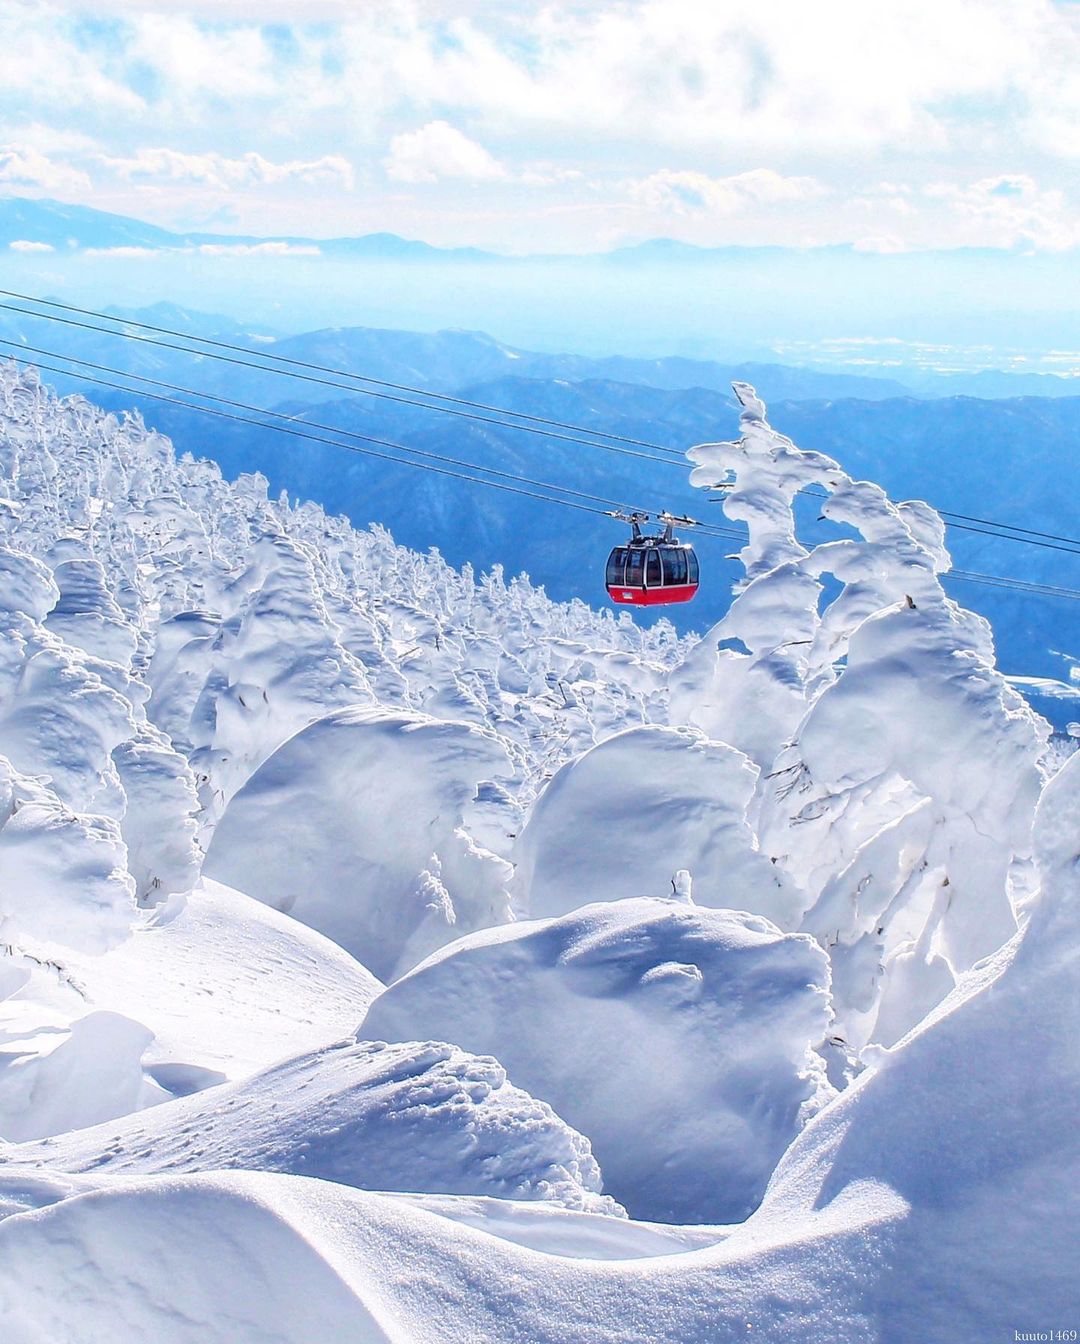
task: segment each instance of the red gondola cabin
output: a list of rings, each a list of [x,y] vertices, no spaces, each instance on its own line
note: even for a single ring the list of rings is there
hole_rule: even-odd
[[[606,584],[609,597],[616,604],[642,607],[683,603],[693,599],[699,588],[699,564],[692,546],[680,542],[672,536],[672,524],[668,524],[662,536],[643,537],[634,521],[634,536],[628,544],[614,547],[608,558],[606,572]]]

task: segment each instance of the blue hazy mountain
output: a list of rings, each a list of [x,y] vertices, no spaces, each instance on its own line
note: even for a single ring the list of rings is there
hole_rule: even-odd
[[[771,400],[854,396],[871,400],[908,394],[909,389],[896,380],[773,363],[693,360],[677,356],[643,359],[541,353],[513,347],[482,332],[450,330],[428,333],[358,327],[334,328],[288,336],[168,302],[138,309],[109,306],[104,311],[129,321],[245,346],[251,350],[250,362],[264,353],[414,387],[447,392],[509,376],[534,380],[602,380],[663,390],[702,388],[727,393],[733,380],[751,381]],[[248,401],[275,403],[285,398],[311,404],[340,399],[341,390],[312,381],[288,381],[246,366],[204,359],[170,347],[183,343],[170,335],[129,328],[125,340],[93,320],[52,308],[45,317],[30,316],[15,303],[0,299],[0,337],[23,345],[58,351],[97,363],[162,377],[210,391],[240,395]],[[249,357],[229,351],[240,362]]]
[[[125,216],[51,200],[13,197],[0,199],[0,247],[9,247],[14,242],[40,243],[61,251],[95,249],[138,248],[163,251],[199,247],[249,247],[268,242],[281,242],[297,247],[317,247],[322,254],[398,260],[443,257],[457,261],[497,259],[494,255],[471,248],[442,249],[384,232],[355,237],[319,239],[282,234],[272,236],[198,231],[177,232]]]
[[[658,239],[593,255],[504,255],[469,247],[444,248],[386,233],[330,238],[173,229],[61,202],[0,198],[0,286],[30,292],[75,292],[98,308],[109,302],[137,306],[153,293],[194,310],[212,306],[258,327],[298,332],[330,327],[484,330],[522,349],[647,358],[676,355],[724,362],[788,362],[776,351],[803,349],[798,361],[842,371],[844,342],[861,339],[876,342],[863,371],[908,383],[928,359],[932,366],[970,372],[999,362],[984,351],[1001,350],[1001,367],[1080,349],[1080,271],[1076,254],[975,249],[884,254],[846,246],[798,248],[732,246],[704,248]],[[1073,390],[1056,380],[1045,383],[1043,393]],[[1030,362],[1027,369],[1050,374],[1058,365]],[[945,393],[983,391],[959,384]]]

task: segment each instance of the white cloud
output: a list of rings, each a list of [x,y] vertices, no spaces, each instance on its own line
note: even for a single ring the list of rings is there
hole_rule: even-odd
[[[123,57],[117,53],[110,55],[87,44],[72,32],[70,19],[57,7],[11,0],[0,8],[0,91],[23,116],[91,115],[95,120],[112,116],[130,117],[145,113],[144,99],[132,88]]]
[[[102,248],[87,248],[84,255],[96,257],[133,258],[183,254],[197,254],[214,257],[242,257],[321,256],[321,249],[315,244],[293,244],[280,239],[255,243],[206,243],[195,246],[154,248],[136,245],[125,245]]]
[[[853,246],[856,251],[879,254],[897,254],[910,250],[903,240],[895,234],[881,234],[859,238],[854,241]]]
[[[84,255],[88,257],[134,258],[154,257],[161,254],[162,249],[157,249],[134,245],[122,245],[113,247],[97,248],[93,247],[85,249]]]
[[[9,243],[10,250],[22,253],[49,253],[55,250],[51,244],[36,241],[26,240],[15,240]]]
[[[1080,156],[1080,4],[1035,0],[895,0],[884,6],[852,0],[723,0],[520,0],[498,7],[485,0],[217,0],[58,0],[10,0],[0,7],[0,139],[20,148],[20,162],[0,160],[0,181],[8,190],[76,199],[176,227],[227,206],[228,217],[251,234],[307,233],[316,211],[321,232],[388,228],[446,242],[470,241],[500,248],[510,237],[540,248],[590,250],[611,235],[647,237],[661,215],[688,241],[854,242],[868,248],[983,245],[1064,247],[1075,237],[1076,161]],[[977,186],[1019,166],[1039,187],[1012,198]],[[347,196],[354,172],[367,190]],[[958,184],[927,196],[926,183]]]
[[[630,197],[651,210],[677,214],[709,214],[732,215],[751,208],[782,205],[814,199],[825,194],[826,190],[815,178],[803,176],[786,177],[770,169],[762,168],[717,179],[696,171],[662,170],[630,185]]]
[[[309,185],[325,184],[351,190],[354,182],[352,165],[341,155],[326,155],[317,159],[274,162],[253,151],[232,158],[215,152],[195,154],[162,147],[139,149],[130,157],[99,156],[99,161],[110,172],[128,181],[149,182],[193,183],[221,189],[276,184],[293,180]]]
[[[925,197],[943,204],[961,225],[963,242],[971,246],[1006,247],[1026,246],[1055,251],[1080,246],[1080,221],[1061,190],[1043,189],[1028,174],[1005,174],[976,181],[966,185],[943,183],[930,184],[924,190]]]
[[[254,244],[239,243],[235,244],[200,244],[197,250],[200,254],[212,256],[321,256],[320,248],[312,244],[293,244],[282,241],[267,241]]]
[[[385,137],[391,124],[437,117],[501,135],[548,134],[566,148],[573,140],[738,147],[755,156],[876,147],[946,148],[973,128],[992,143],[1028,144],[1064,157],[1080,154],[1079,17],[1076,6],[1040,0],[894,0],[886,6],[836,0],[808,6],[805,0],[626,0],[622,3],[549,4],[536,0],[501,6],[452,0],[381,0],[378,6],[273,0],[274,15],[294,25],[282,34],[263,27],[268,6],[243,3],[167,5],[160,0],[90,5],[126,13],[122,23],[74,23],[67,6],[10,1],[0,18],[0,89],[35,108],[77,109],[94,121],[120,112],[171,127],[262,124],[287,133],[324,126],[330,110],[351,134]]]
[[[481,181],[498,180],[507,177],[507,170],[486,149],[443,120],[431,121],[419,130],[395,135],[390,143],[390,153],[384,161],[385,172],[393,180],[406,183],[431,183],[447,178]]]
[[[77,193],[90,189],[90,180],[86,173],[65,163],[50,158],[32,146],[21,144],[0,144],[0,185],[15,190],[61,194]]]

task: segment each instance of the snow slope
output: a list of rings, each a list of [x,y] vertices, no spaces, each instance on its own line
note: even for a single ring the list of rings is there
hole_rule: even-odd
[[[366,1039],[407,1040],[440,1035],[474,1051],[497,1055],[514,1079],[591,1137],[607,1181],[606,1188],[637,1217],[674,1222],[726,1222],[744,1218],[759,1201],[772,1168],[802,1123],[829,1095],[821,1060],[813,1052],[828,1027],[827,965],[823,954],[809,938],[783,934],[762,919],[657,898],[590,905],[559,919],[530,921],[472,934],[434,954],[374,1000],[359,1030]]]
[[[82,987],[94,1003],[117,1011],[124,1006],[155,1033],[146,1064],[156,1078],[182,1084],[185,1069],[238,1079],[275,1061],[345,1036],[383,985],[330,940],[241,893],[206,879],[184,900],[153,910],[125,943],[99,958],[68,959]]]
[[[481,1339],[503,1344],[625,1344],[628,1339],[665,1344],[708,1344],[752,1335],[771,1342],[858,1344],[884,1339],[870,1302],[861,1300],[883,1242],[878,1228],[889,1203],[858,1191],[796,1228],[773,1227],[693,1253],[623,1261],[569,1258],[532,1250],[384,1197],[295,1177],[248,1173],[143,1178],[8,1218],[0,1224],[0,1300],[12,1344],[48,1344],[77,1328],[81,1344],[130,1344],[150,1338],[161,1344],[188,1344],[194,1337],[209,1344],[307,1344],[315,1338],[391,1344],[420,1339],[446,1344]],[[111,1285],[126,1284],[122,1319]]]
[[[188,895],[142,915],[127,940],[100,956],[65,948],[50,964],[23,959],[20,987],[0,1002],[0,1134],[12,1139],[27,1139],[87,1126],[231,1078],[241,1078],[287,1055],[313,1049],[348,1032],[382,986],[371,974],[328,940],[246,896],[208,881]]]
[[[10,1147],[0,1153],[0,1174],[11,1164],[108,1177],[118,1173],[169,1173],[239,1169],[305,1174],[360,1188],[412,1190],[549,1200],[563,1207],[620,1213],[614,1202],[599,1195],[601,1176],[586,1139],[569,1128],[547,1107],[509,1083],[498,1062],[434,1042],[389,1046],[348,1040],[283,1062],[239,1082],[213,1087],[137,1114],[63,1136]]]

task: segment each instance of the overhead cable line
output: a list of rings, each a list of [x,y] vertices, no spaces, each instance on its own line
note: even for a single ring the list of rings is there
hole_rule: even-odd
[[[279,364],[337,376],[456,405],[493,412],[547,426],[568,430],[635,446],[654,449],[683,456],[680,450],[627,436],[587,428],[574,424],[378,378],[367,375],[264,351],[255,351],[249,347],[156,325],[17,292],[0,289],[0,295],[145,330],[243,354],[255,354],[260,358]],[[30,314],[47,320],[48,314]]]
[[[469,407],[543,426],[571,431],[573,435],[593,437],[566,440],[597,448],[612,448],[612,444],[625,444],[667,455],[664,459],[685,469],[685,457],[681,450],[653,442],[585,427],[569,422],[534,415],[345,370],[341,370],[312,361],[305,361],[195,334],[18,292],[0,289],[0,294],[11,298],[112,323],[119,326],[136,328],[250,356],[282,366],[279,370],[263,364],[248,365],[266,373],[278,373],[288,377],[304,377],[288,371],[296,368],[406,393],[455,406]],[[935,508],[942,517],[955,521],[953,525],[960,530],[979,532],[978,528],[962,527],[963,523],[975,523],[987,528],[1000,530],[989,533],[1010,540],[1022,541],[1027,537],[1067,543],[1080,549],[1080,539],[943,509]],[[519,429],[551,437],[568,438],[562,435],[547,435],[544,429],[531,430],[525,425],[515,425],[457,412],[464,418],[495,424],[500,428]],[[79,323],[70,323],[96,332],[151,344],[156,343],[133,335],[128,331],[116,331]],[[52,315],[0,304],[0,308],[48,321],[64,321]],[[397,398],[390,398],[418,408],[453,413],[447,407]],[[200,358],[215,358],[211,352],[158,343]],[[360,392],[364,390],[334,382],[327,385],[346,391]],[[649,458],[650,454],[628,453],[627,455]],[[597,439],[608,439],[610,444],[598,443]]]
[[[401,465],[430,471],[471,484],[482,485],[598,516],[611,516],[611,511],[507,483],[470,476],[441,465],[398,457],[374,447],[366,447],[298,429],[295,419],[260,408],[252,408],[257,414],[278,415],[286,423],[272,423],[157,392],[144,391],[108,379],[86,375],[85,382],[131,394],[144,395],[156,401],[203,413],[219,419],[241,423],[377,458]],[[1080,600],[1080,590],[1041,584],[1009,577],[962,571],[949,571],[939,576],[1024,592],[1030,595]],[[72,371],[38,360],[24,360],[26,364],[40,370],[72,376]],[[698,525],[702,535],[715,539],[738,534],[728,531],[716,532],[708,525]],[[422,452],[387,440],[372,440],[380,445],[412,453]],[[206,399],[225,400],[205,393],[179,388],[188,395]],[[566,488],[536,481],[540,487],[561,492]],[[26,348],[5,339],[2,344]],[[122,374],[118,376],[141,378],[141,375]],[[439,459],[456,463],[457,459]]]
[[[1025,532],[1027,536],[1014,536],[996,529],[1003,527],[1012,527],[1008,524],[996,524],[992,527],[979,527],[964,523],[950,521],[948,526],[955,530],[997,537],[999,539],[1014,541],[1025,545],[1072,554],[1080,555],[1080,540],[1048,533],[1034,532],[1028,529],[1013,528],[1013,532]],[[804,487],[798,492],[814,498],[827,500],[833,497],[827,491],[816,490],[812,487]],[[940,516],[950,519],[969,516],[948,513],[935,509]],[[1054,540],[1028,540],[1029,537],[1054,538]],[[1071,544],[1061,545],[1056,542],[1065,542]]]
[[[650,513],[655,511],[563,485],[540,480],[421,448],[404,444],[303,417],[299,422],[310,427],[363,442],[412,453],[418,456],[592,501],[621,511]],[[0,338],[0,346],[44,356],[188,396],[194,396],[233,408],[293,424],[299,417],[214,394],[200,391],[63,353]],[[695,526],[716,534],[742,538],[740,532],[688,519]],[[74,377],[74,371],[57,370]],[[135,388],[126,390],[139,394],[141,389]]]
[[[1008,577],[988,575],[960,570],[948,570],[938,576],[943,579],[956,579],[966,582],[972,582],[990,586],[1007,588],[1035,596],[1057,597],[1080,600],[1080,589],[1067,588]]]
[[[279,415],[283,423],[273,423],[160,393],[140,389],[97,376],[85,375],[85,382],[130,394],[146,396],[156,401],[203,413],[219,419],[241,423],[377,458],[401,465],[429,471],[473,484],[487,486],[600,516],[612,517],[612,511],[552,494],[542,494],[519,485],[475,477],[429,462],[399,457],[374,447],[366,447],[298,429],[296,419],[256,407],[250,408],[258,414]],[[387,440],[371,439],[371,443],[457,465],[457,459],[448,458]],[[39,360],[23,360],[28,366],[70,377],[73,371]],[[711,525],[680,519],[699,528],[702,534],[718,540],[721,535],[742,537],[736,532],[713,532]],[[529,478],[512,477],[516,481],[523,481],[563,494],[576,492],[545,482],[529,482]],[[183,388],[175,389],[191,396],[225,401],[210,394]],[[140,377],[136,375],[120,374],[124,377]],[[476,464],[460,463],[470,468]],[[483,472],[489,468],[474,467]]]
[[[658,459],[654,452],[646,452],[525,424],[516,425],[489,416],[445,406],[426,405],[408,398],[364,388],[351,387],[325,377],[273,368],[248,360],[209,351],[199,351],[172,342],[104,328],[74,319],[51,314],[37,313],[10,304],[0,303],[0,309],[144,345],[173,350],[182,353],[255,370],[262,373],[286,377],[355,394],[389,401],[423,410],[429,410],[467,420],[604,450],[653,462],[661,462],[685,468],[685,460],[680,462],[673,458]],[[351,376],[328,368],[336,379]],[[261,352],[244,351],[261,359]],[[590,434],[590,430],[582,429],[581,434]]]

